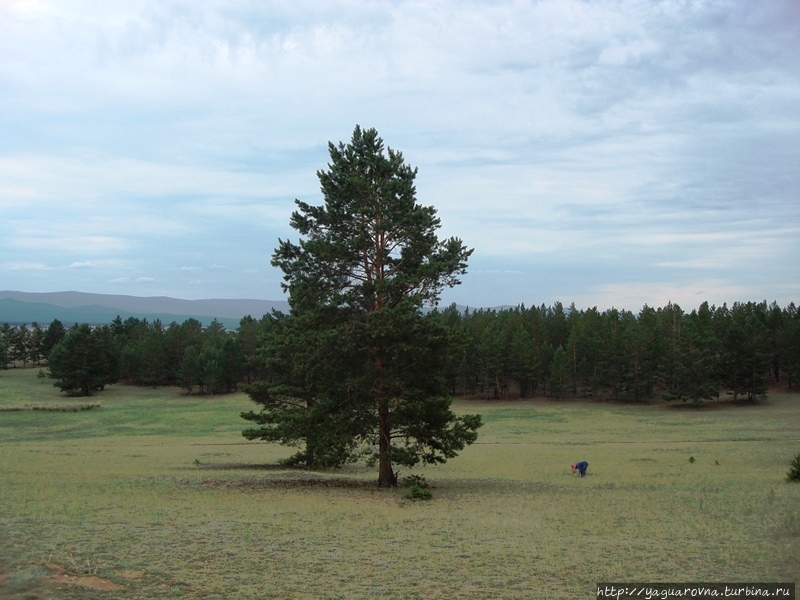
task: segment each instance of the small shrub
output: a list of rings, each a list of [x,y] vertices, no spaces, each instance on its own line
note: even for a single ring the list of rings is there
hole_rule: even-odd
[[[790,468],[787,474],[787,481],[800,481],[800,452],[794,458],[790,464]]]
[[[694,463],[696,459],[695,460],[694,456],[690,456],[689,459],[689,461],[690,463]]]
[[[406,499],[414,501],[419,500],[428,500],[432,499],[432,493],[428,490],[422,488],[417,485],[411,485],[408,492],[404,496]]]

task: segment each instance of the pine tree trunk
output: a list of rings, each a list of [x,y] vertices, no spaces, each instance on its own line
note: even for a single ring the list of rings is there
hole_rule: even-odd
[[[389,452],[390,448],[390,437],[391,431],[389,419],[389,407],[387,401],[381,401],[379,407],[379,470],[378,487],[393,487],[397,485],[397,480],[392,468]]]

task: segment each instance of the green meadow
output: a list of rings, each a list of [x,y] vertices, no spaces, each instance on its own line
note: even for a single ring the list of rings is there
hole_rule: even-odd
[[[407,500],[408,489],[378,490],[374,485],[378,469],[359,465],[327,473],[277,468],[276,463],[292,449],[244,440],[239,412],[253,407],[245,395],[189,397],[172,388],[149,389],[115,385],[88,400],[67,397],[36,377],[38,368],[0,371],[0,598],[14,600],[153,598],[225,599],[378,598],[593,598],[599,581],[662,582],[797,582],[800,577],[800,484],[785,482],[790,461],[800,450],[800,395],[775,392],[762,404],[692,409],[661,404],[630,405],[543,400],[509,402],[455,401],[456,412],[481,412],[485,422],[476,443],[446,465],[402,471],[399,476],[422,475],[430,485],[431,501]],[[570,464],[585,458],[591,466],[583,479],[571,475]],[[74,413],[65,409],[96,404]]]

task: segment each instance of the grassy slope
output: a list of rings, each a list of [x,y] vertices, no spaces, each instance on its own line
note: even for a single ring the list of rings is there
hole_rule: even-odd
[[[267,468],[290,450],[243,440],[238,412],[251,406],[244,395],[188,399],[177,391],[114,387],[97,396],[103,407],[78,413],[0,411],[0,598],[591,598],[597,581],[797,581],[800,570],[800,486],[783,481],[790,459],[800,448],[800,396],[776,395],[765,405],[701,411],[576,403],[456,403],[457,410],[484,413],[480,441],[445,466],[419,469],[433,485],[434,501],[413,503],[403,499],[403,491],[374,490],[375,469],[357,466],[336,473],[316,474]],[[36,380],[36,369],[0,372],[0,406],[75,402]],[[586,479],[572,478],[568,464],[584,458],[591,463]]]

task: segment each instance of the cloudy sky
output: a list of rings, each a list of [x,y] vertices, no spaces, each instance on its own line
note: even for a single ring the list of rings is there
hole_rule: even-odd
[[[327,141],[348,141],[356,124],[376,128],[388,146],[402,151],[408,163],[418,167],[418,201],[438,208],[443,237],[457,236],[474,249],[468,276],[442,300],[475,306],[563,304],[638,309],[677,301],[684,309],[739,300],[800,302],[800,4],[796,0],[618,1],[138,0],[0,0],[0,288],[33,292],[72,290],[141,296],[282,299],[280,272],[268,264],[279,237],[297,239],[288,222],[295,198],[321,204],[316,170],[327,167]]]

